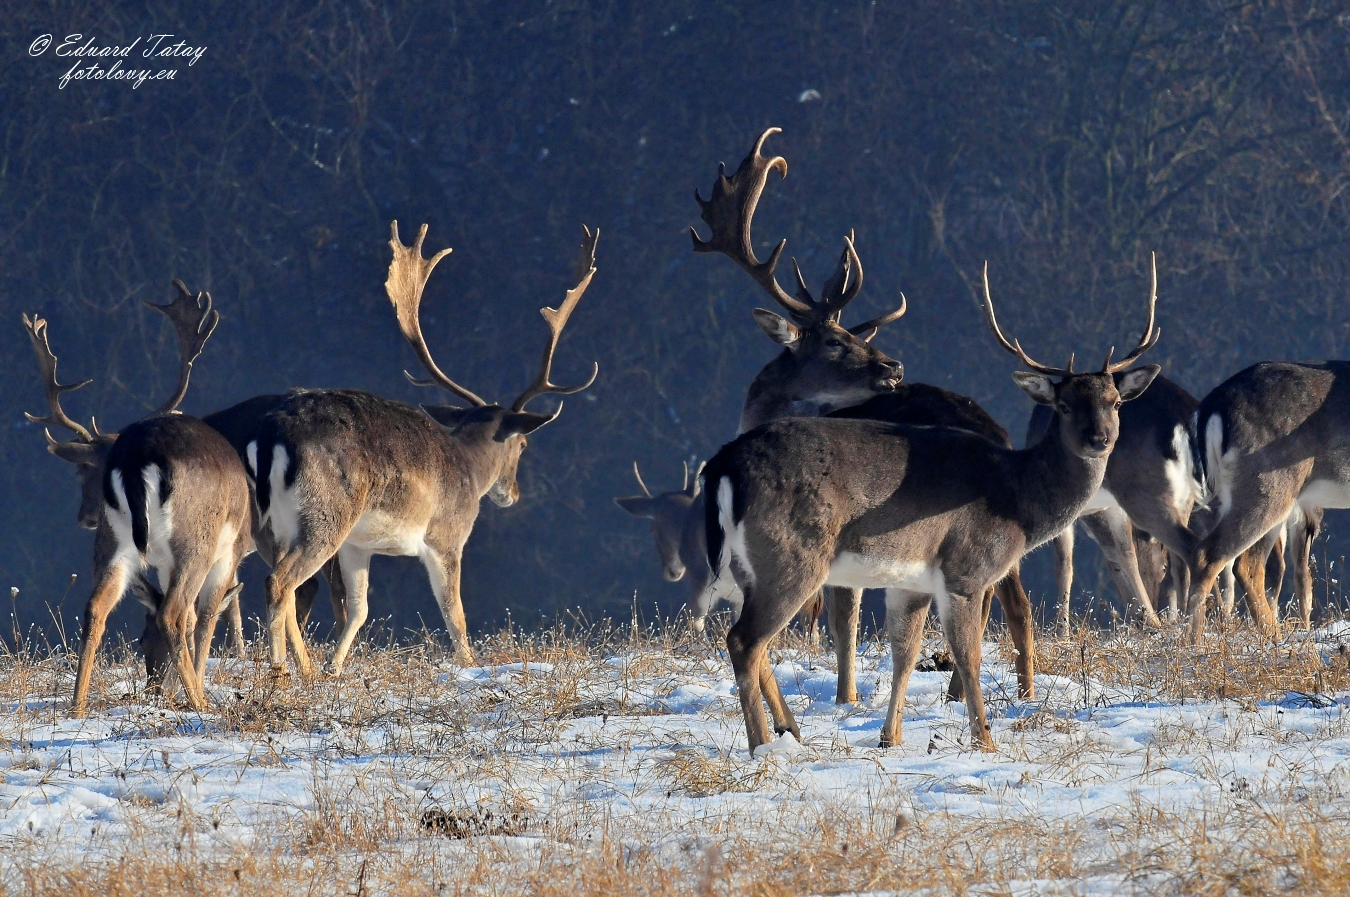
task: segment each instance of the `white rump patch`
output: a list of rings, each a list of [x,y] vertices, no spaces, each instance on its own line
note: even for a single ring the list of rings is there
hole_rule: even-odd
[[[1164,464],[1164,471],[1172,498],[1173,507],[1179,511],[1188,503],[1198,503],[1204,501],[1204,492],[1203,485],[1196,476],[1191,448],[1190,434],[1187,427],[1182,424],[1177,424],[1173,432],[1172,447],[1176,459],[1165,459]]]
[[[715,576],[719,580],[729,564],[733,565],[747,585],[753,586],[756,577],[749,560],[745,538],[744,521],[738,524],[733,522],[733,511],[734,499],[732,485],[730,479],[724,476],[718,481],[717,494],[718,520],[723,533],[723,550]]]
[[[174,558],[169,544],[172,533],[172,498],[161,505],[159,495],[163,473],[158,466],[151,464],[141,471],[145,492],[147,535],[146,554],[142,556],[135,545],[132,518],[121,469],[115,468],[110,471],[110,484],[117,502],[116,509],[104,502],[105,517],[113,532],[117,544],[116,557],[131,561],[137,568],[149,565],[159,571],[162,580],[167,579],[174,569]]]
[[[250,477],[256,481],[257,473],[257,441],[253,440],[248,443],[245,451],[247,467]]]
[[[1231,469],[1237,458],[1237,449],[1231,449],[1226,453],[1222,452],[1223,432],[1223,423],[1221,415],[1215,414],[1208,419],[1204,436],[1205,443],[1207,474],[1207,486],[1209,494],[1218,496],[1219,502],[1219,518],[1225,516],[1232,508],[1232,496]]]
[[[261,524],[270,530],[279,551],[285,551],[299,536],[299,504],[295,488],[285,489],[285,474],[290,460],[284,444],[276,444],[273,448],[272,464],[268,478],[269,501],[268,510]]]

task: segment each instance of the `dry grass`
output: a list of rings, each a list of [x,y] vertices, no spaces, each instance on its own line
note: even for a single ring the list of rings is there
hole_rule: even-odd
[[[142,699],[134,657],[123,647],[95,679],[95,718],[108,744],[154,744],[142,766],[116,759],[127,789],[118,802],[116,836],[98,835],[99,821],[76,853],[54,849],[39,833],[3,837],[0,888],[14,894],[249,894],[752,895],[870,892],[945,894],[1063,893],[1334,894],[1350,891],[1350,811],[1336,782],[1254,792],[1221,789],[1196,812],[1183,813],[1143,788],[1125,803],[1057,818],[1026,810],[1020,789],[1048,787],[1048,780],[1009,784],[926,776],[893,764],[964,755],[959,745],[882,751],[810,739],[801,760],[753,760],[707,732],[740,732],[734,699],[689,715],[670,715],[663,704],[681,683],[729,674],[711,641],[678,633],[589,626],[532,634],[504,631],[476,645],[483,670],[465,674],[434,643],[361,645],[340,682],[275,681],[259,656],[215,664],[210,685],[220,711],[205,721]],[[1201,652],[1179,649],[1172,634],[1078,632],[1063,641],[1042,634],[1040,671],[1088,683],[1086,706],[1108,685],[1171,702],[1221,700],[1236,708],[1288,692],[1327,693],[1350,689],[1344,655],[1295,636],[1273,646],[1240,626],[1216,633]],[[32,789],[73,775],[41,748],[39,734],[68,723],[62,703],[33,698],[66,694],[72,680],[71,659],[56,652],[0,655],[1,744],[11,755],[4,774]],[[1021,714],[1002,728],[1000,764],[1031,763],[1060,783],[1110,781],[1117,752],[1082,716],[1049,707]],[[248,804],[184,799],[185,777],[222,776],[301,776],[302,798]],[[811,766],[876,764],[864,792],[803,798]],[[1171,756],[1223,747],[1218,735],[1175,721],[1158,727],[1150,750]],[[238,744],[239,754],[194,767],[188,752],[197,741]],[[783,643],[781,657],[807,656],[814,649],[804,636]],[[864,648],[864,669],[883,652],[873,643]],[[959,800],[982,798],[976,813]],[[1157,768],[1145,757],[1141,781]]]

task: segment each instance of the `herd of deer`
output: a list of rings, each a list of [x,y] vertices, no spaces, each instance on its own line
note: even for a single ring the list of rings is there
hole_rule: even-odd
[[[760,328],[785,349],[750,384],[737,436],[677,491],[642,495],[616,499],[627,512],[651,519],[667,580],[692,579],[690,613],[696,630],[719,599],[735,608],[727,642],[752,751],[772,738],[763,709],[767,702],[777,734],[800,732],[766,661],[768,645],[799,611],[825,604],[838,660],[838,702],[857,701],[854,669],[862,589],[884,589],[894,675],[881,746],[897,745],[906,687],[933,602],[953,659],[952,698],[965,698],[975,744],[993,748],[979,681],[982,636],[996,595],[1008,619],[1021,697],[1035,696],[1032,609],[1017,572],[1024,553],[1053,539],[1058,561],[1058,623],[1068,626],[1075,519],[1100,544],[1132,622],[1158,628],[1160,611],[1189,618],[1189,638],[1200,640],[1212,595],[1229,614],[1237,582],[1255,623],[1273,637],[1281,625],[1265,591],[1272,577],[1277,600],[1287,544],[1292,552],[1299,621],[1309,626],[1313,607],[1308,554],[1324,508],[1350,508],[1350,362],[1258,364],[1238,373],[1199,402],[1152,365],[1132,366],[1158,339],[1155,269],[1143,334],[1130,354],[1088,373],[1042,364],[1002,333],[984,273],[985,319],[999,345],[1031,370],[1012,377],[1036,404],[1024,450],[973,400],[937,387],[903,382],[903,367],[869,344],[878,328],[903,316],[906,306],[846,329],[839,317],[863,286],[862,265],[850,235],[834,272],[816,298],[795,266],[795,296],[775,279],[785,240],[760,262],[751,239],[752,217],[771,172],[788,173],[785,159],[761,155],[770,127],[730,178],[722,170],[708,201],[695,192],[711,237],[693,236],[694,251],[723,253],[739,264],[788,314],[755,309]],[[142,643],[151,687],[169,694],[180,683],[192,708],[206,710],[205,667],[218,617],[228,613],[235,644],[243,645],[237,565],[255,549],[269,565],[266,618],[272,668],[284,675],[290,652],[305,677],[315,674],[302,636],[321,573],[328,582],[340,634],[327,670],[337,676],[367,615],[368,568],[373,554],[420,557],[461,663],[473,660],[460,593],[461,558],[484,494],[505,508],[520,497],[515,474],[529,434],[558,416],[524,410],[541,394],[575,394],[596,380],[561,388],[549,379],[558,339],[592,278],[598,233],[586,229],[572,287],[558,308],[541,309],[549,330],[536,380],[508,407],[490,403],[448,378],[433,360],[418,323],[423,286],[448,249],[423,258],[424,224],[412,246],[402,244],[394,221],[387,289],[400,329],[431,378],[413,383],[444,388],[469,406],[410,405],[354,390],[303,390],[257,397],[200,419],[178,413],[194,363],[219,319],[209,297],[175,281],[178,298],[161,307],[180,337],[181,366],[173,396],[151,415],[112,435],[85,428],[61,410],[61,395],[89,383],[60,384],[44,319],[23,317],[42,372],[50,414],[32,421],[68,428],[75,438],[47,446],[77,468],[82,490],[79,524],[95,531],[95,585],[85,613],[72,711],[85,713],[95,659],[108,615],[129,589],[149,612]]]

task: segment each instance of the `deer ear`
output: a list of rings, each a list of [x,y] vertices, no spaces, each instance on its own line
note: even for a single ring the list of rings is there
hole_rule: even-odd
[[[1129,401],[1136,398],[1142,394],[1154,380],[1161,370],[1158,364],[1142,366],[1114,375],[1117,388],[1122,401]]]
[[[769,310],[756,308],[753,312],[756,322],[769,338],[775,342],[791,350],[795,349],[801,337],[801,333],[799,329],[785,318]]]
[[[1049,377],[1043,374],[1017,371],[1011,375],[1019,388],[1035,402],[1045,405],[1053,405],[1055,401],[1055,392],[1053,383]]]
[[[637,517],[650,519],[654,517],[653,500],[644,496],[635,496],[631,497],[619,497],[614,499],[615,503],[629,514]]]
[[[502,421],[497,437],[500,440],[516,434],[527,435],[555,419],[561,411],[562,403],[557,408],[552,414],[544,414],[528,412],[507,412]]]
[[[61,442],[59,443],[49,443],[47,447],[52,454],[65,461],[79,465],[96,465],[98,460],[97,446],[93,444],[80,442]]]

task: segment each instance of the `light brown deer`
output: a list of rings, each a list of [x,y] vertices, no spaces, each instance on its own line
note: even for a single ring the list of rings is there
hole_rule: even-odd
[[[435,265],[451,251],[445,248],[428,259],[420,254],[427,229],[424,224],[411,248],[400,242],[396,221],[390,226],[393,257],[385,286],[402,331],[431,378],[431,382],[464,399],[471,407],[414,406],[354,390],[296,391],[266,417],[257,438],[247,447],[248,465],[256,485],[261,527],[276,546],[274,569],[267,582],[269,632],[273,669],[285,673],[288,643],[304,676],[313,673],[294,615],[295,589],[335,556],[339,559],[347,604],[344,625],[328,669],[337,676],[368,610],[366,596],[370,558],[375,554],[417,556],[424,565],[461,663],[473,659],[460,594],[461,556],[485,495],[504,508],[519,499],[516,471],[528,434],[557,418],[561,405],[550,415],[525,411],[529,401],[546,394],[570,395],[591,386],[598,372],[598,364],[584,383],[564,388],[550,382],[553,358],[562,330],[592,280],[598,231],[585,230],[574,282],[558,309],[541,309],[550,331],[536,380],[507,408],[491,404],[448,378],[437,366],[422,335],[418,314],[424,286]]]
[[[82,715],[86,710],[93,667],[109,614],[129,588],[153,614],[168,647],[169,659],[193,709],[206,710],[204,676],[209,644],[223,603],[237,600],[236,568],[251,546],[249,485],[238,457],[224,437],[198,419],[179,414],[175,409],[185,396],[193,364],[219,319],[207,293],[192,294],[177,280],[178,297],[165,307],[148,303],[171,319],[181,345],[180,375],[173,395],[152,414],[115,434],[92,433],[65,415],[59,397],[92,381],[66,385],[57,381],[57,360],[49,346],[45,319],[23,317],[43,375],[51,415],[33,421],[62,426],[76,434],[76,440],[59,443],[48,434],[50,452],[76,465],[82,488],[80,524],[95,527],[94,589],[86,607],[72,711]],[[146,575],[154,568],[164,589],[157,589]]]

